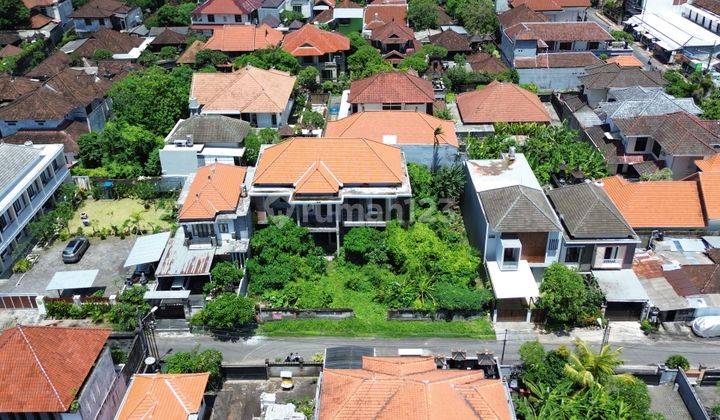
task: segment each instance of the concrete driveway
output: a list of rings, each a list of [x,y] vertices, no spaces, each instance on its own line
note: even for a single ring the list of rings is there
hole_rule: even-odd
[[[91,245],[86,252],[80,262],[73,264],[64,264],[61,258],[62,252],[68,241],[58,241],[52,246],[41,251],[39,259],[28,273],[20,274],[14,274],[7,280],[0,280],[0,293],[29,293],[46,294],[45,288],[56,272],[63,271],[88,270],[98,269],[99,273],[93,285],[94,288],[105,287],[105,297],[114,294],[121,288],[126,272],[123,265],[135,241],[135,236],[124,239],[113,237],[103,240],[96,238],[90,238]],[[47,292],[49,296],[56,296],[55,292]]]

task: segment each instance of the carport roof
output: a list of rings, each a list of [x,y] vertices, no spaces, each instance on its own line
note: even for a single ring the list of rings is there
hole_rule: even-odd
[[[81,270],[56,272],[46,287],[46,290],[63,290],[76,289],[91,288],[99,272],[96,268],[95,270]]]
[[[523,298],[527,300],[532,299],[537,299],[540,295],[538,287],[531,270],[530,266],[526,260],[520,260],[518,264],[517,270],[501,270],[496,261],[488,261],[487,266],[496,299],[504,299]]]
[[[623,269],[621,270],[603,270],[591,271],[597,281],[600,288],[603,291],[608,302],[648,302],[649,296],[635,274],[632,269]]]
[[[163,232],[161,233],[143,236],[137,238],[123,266],[127,267],[159,261],[170,237],[170,232]]]
[[[373,347],[355,346],[344,346],[342,347],[333,347],[325,349],[324,368],[333,369],[358,369],[362,368],[362,360],[363,356],[375,356],[375,351]]]

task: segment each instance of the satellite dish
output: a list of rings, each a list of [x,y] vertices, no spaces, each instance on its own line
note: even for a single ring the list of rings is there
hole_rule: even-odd
[[[155,357],[150,356],[146,358],[145,358],[144,362],[147,366],[151,366],[155,364],[156,362],[156,361]]]

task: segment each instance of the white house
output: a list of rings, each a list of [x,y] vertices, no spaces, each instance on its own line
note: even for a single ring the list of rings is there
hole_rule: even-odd
[[[0,268],[5,271],[11,268],[14,262],[13,252],[21,241],[27,237],[27,226],[37,215],[45,212],[55,201],[54,195],[58,187],[69,178],[69,172],[67,168],[62,145],[54,144],[40,146],[28,145],[16,145],[0,143]]]
[[[142,12],[140,7],[128,5],[120,1],[114,0],[92,0],[76,10],[70,15],[74,22],[75,29],[78,34],[85,34],[99,30],[102,27],[119,31],[132,28],[142,23]]]
[[[163,177],[170,181],[183,182],[187,176],[196,172],[198,168],[215,163],[221,163],[238,166],[245,150],[243,146],[244,139],[251,127],[248,122],[220,115],[194,115],[187,119],[179,120],[165,139],[165,146],[159,151]]]
[[[532,303],[540,297],[538,286],[545,268],[559,259],[563,228],[524,155],[516,153],[512,150],[499,159],[466,161],[467,182],[463,207],[463,217],[471,244],[480,251],[491,283],[496,301],[492,321],[530,321]]]

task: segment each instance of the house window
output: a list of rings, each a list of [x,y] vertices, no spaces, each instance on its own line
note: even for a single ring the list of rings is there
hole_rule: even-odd
[[[192,225],[192,229],[193,233],[196,237],[208,237],[214,235],[214,230],[212,226],[213,225],[205,224],[195,224],[197,225]]]
[[[635,143],[634,149],[632,149],[636,152],[645,152],[646,148],[647,148],[648,138],[646,137],[638,137],[640,138],[636,138]]]
[[[547,43],[546,41],[547,49],[550,51],[554,51],[556,47],[556,42],[554,41],[548,41]]]
[[[580,247],[570,247],[572,248],[567,248],[565,258],[565,263],[579,263],[582,250],[582,248]]]
[[[615,262],[618,256],[619,252],[619,247],[606,247],[604,251],[604,257],[605,262]]]
[[[652,150],[653,154],[657,157],[661,157],[660,156],[662,152],[662,149],[659,143],[658,142],[654,142],[653,148]]]
[[[277,124],[277,114],[271,114],[271,124],[272,126],[276,126]]]
[[[89,26],[93,25],[93,21],[90,19],[86,19],[88,18],[84,19],[82,20],[84,20],[84,24],[87,26]]]
[[[300,5],[293,5],[292,8],[294,12],[298,13],[302,13],[302,6]]]
[[[509,263],[516,262],[516,257],[515,259],[516,252],[516,248],[504,248],[503,255],[503,260],[505,263]]]
[[[572,50],[572,42],[560,42],[559,47],[560,50],[563,51],[567,51]]]
[[[4,215],[0,215],[0,232],[4,232],[8,225],[9,224],[7,220],[5,215],[3,214]]]
[[[548,243],[548,251],[553,252],[556,250],[557,250],[558,244],[558,239],[550,239]]]
[[[402,104],[398,103],[385,103],[382,105],[382,109],[385,110],[401,110],[402,108]]]
[[[587,46],[588,50],[595,50],[599,49],[599,42],[588,42]]]
[[[17,122],[15,121],[8,121],[6,122],[8,126],[16,126],[17,124]]]
[[[209,15],[207,15],[208,22],[215,22],[215,16],[211,14]]]
[[[234,19],[236,23],[241,23],[242,21],[242,15],[234,15]]]
[[[220,233],[228,233],[229,231],[228,224],[224,223],[220,223],[222,224],[219,224]]]
[[[13,208],[15,209],[16,214],[20,214],[23,210],[24,209],[26,204],[24,199],[25,198],[21,196],[20,198],[16,200],[13,204]]]
[[[28,195],[31,200],[36,196],[37,192],[37,190],[35,185],[34,183],[30,185],[29,186],[27,190]]]
[[[35,120],[35,123],[40,126],[44,126],[45,124],[45,120]]]

